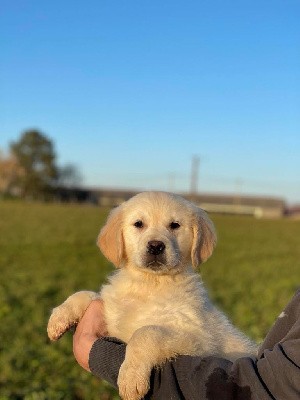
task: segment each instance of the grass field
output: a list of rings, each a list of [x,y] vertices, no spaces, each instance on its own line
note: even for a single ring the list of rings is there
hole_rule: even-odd
[[[102,256],[94,243],[107,213],[95,207],[11,202],[0,202],[0,209],[0,383],[0,399],[52,400],[91,399],[111,400],[118,398],[115,391],[107,384],[92,377],[75,363],[72,353],[71,333],[56,343],[50,343],[47,338],[46,327],[50,310],[75,291],[83,289],[97,290],[112,267]],[[202,266],[201,273],[213,299],[230,317],[233,322],[253,338],[260,341],[269,329],[277,315],[289,300],[300,283],[300,222],[289,220],[257,220],[245,217],[213,216],[220,241],[212,258]]]

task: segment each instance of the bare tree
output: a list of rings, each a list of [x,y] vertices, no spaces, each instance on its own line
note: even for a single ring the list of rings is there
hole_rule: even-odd
[[[21,190],[20,185],[20,181],[23,179],[25,172],[19,163],[16,157],[11,154],[5,157],[0,152],[0,192],[6,195],[19,195]]]

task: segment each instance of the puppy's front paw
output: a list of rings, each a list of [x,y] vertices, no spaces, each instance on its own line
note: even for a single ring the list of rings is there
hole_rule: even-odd
[[[151,369],[146,367],[143,365],[136,365],[125,360],[121,366],[119,371],[118,380],[119,394],[123,400],[140,400],[146,395],[150,388],[149,383]]]
[[[70,319],[69,315],[63,306],[58,306],[60,307],[55,308],[52,313],[49,320],[47,328],[48,337],[53,341],[59,340],[61,336],[73,326],[79,321],[77,321],[73,319]]]
[[[66,301],[59,306],[53,309],[52,315],[49,320],[47,329],[48,335],[51,340],[57,340],[68,330],[73,326],[77,324],[81,319],[85,311],[93,299],[99,298],[99,294],[94,292],[86,291],[80,291],[68,297]]]

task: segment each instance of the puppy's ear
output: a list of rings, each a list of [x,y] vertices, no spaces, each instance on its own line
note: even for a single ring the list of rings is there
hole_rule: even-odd
[[[106,258],[113,263],[116,267],[120,267],[125,256],[124,242],[123,238],[122,229],[122,211],[121,207],[117,207],[116,209],[112,210],[109,216],[105,225],[101,230],[97,240],[97,243],[100,249]]]
[[[193,228],[193,233],[192,258],[192,263],[195,269],[202,263],[206,261],[211,255],[213,251],[216,244],[217,239],[215,229],[213,224],[206,213],[202,209],[198,209],[195,218]]]

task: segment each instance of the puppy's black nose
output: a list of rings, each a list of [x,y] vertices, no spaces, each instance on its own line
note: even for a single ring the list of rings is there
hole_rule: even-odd
[[[165,244],[161,241],[151,240],[153,241],[149,241],[148,244],[147,249],[148,253],[155,255],[158,255],[163,253],[165,249]]]

